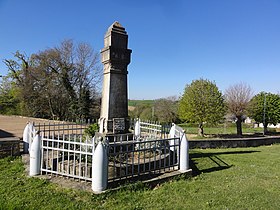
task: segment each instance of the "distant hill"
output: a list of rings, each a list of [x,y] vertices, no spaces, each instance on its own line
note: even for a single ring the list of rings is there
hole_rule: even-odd
[[[155,101],[156,100],[128,100],[128,106],[134,107],[138,105],[153,105]]]

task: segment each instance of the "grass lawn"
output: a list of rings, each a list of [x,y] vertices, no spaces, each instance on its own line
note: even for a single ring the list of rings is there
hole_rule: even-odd
[[[89,192],[85,192],[77,190],[63,189],[45,180],[41,180],[37,178],[29,178],[24,175],[24,169],[20,158],[8,158],[0,159],[0,209],[279,209],[280,203],[280,182],[279,178],[280,174],[280,145],[278,145],[249,148],[191,150],[191,167],[193,168],[195,176],[188,179],[182,177],[174,179],[155,188],[151,189],[139,183],[135,185],[129,185],[120,190],[110,191],[100,195],[94,195]]]
[[[128,100],[128,106],[135,106],[133,107],[140,105],[152,105],[156,102],[153,100]]]
[[[220,138],[226,138],[230,137],[232,138],[237,137],[236,133],[237,133],[235,124],[231,123],[226,123],[228,124],[218,124],[220,125],[210,127],[206,126],[204,128],[204,137],[201,137],[197,135],[198,131],[198,126],[194,127],[194,125],[184,124],[179,124],[185,131],[186,133],[192,135],[189,135],[189,139],[204,139],[215,138],[213,139]],[[262,135],[263,131],[263,130],[264,129],[259,127],[255,128],[251,125],[242,123],[242,127],[243,137],[255,135]],[[279,130],[274,128],[268,128],[269,134],[267,135],[277,135],[279,134]]]

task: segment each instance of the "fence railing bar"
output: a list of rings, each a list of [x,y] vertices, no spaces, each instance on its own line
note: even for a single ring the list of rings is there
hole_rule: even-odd
[[[48,125],[49,129],[51,127],[61,127],[71,125],[71,126],[74,125],[78,126],[77,125],[81,127],[87,127],[88,125],[89,124],[74,123],[63,123],[51,124],[49,121]],[[34,124],[34,127],[39,127],[37,128],[43,127],[39,125],[45,124],[47,123],[37,123],[39,124]]]
[[[41,173],[40,173],[42,176],[42,171],[44,160],[43,156],[44,158],[44,150],[42,146],[43,146],[43,142],[40,143],[42,143],[41,150],[42,157],[41,160]],[[44,135],[44,134],[43,133],[43,135]]]
[[[116,178],[117,171],[116,170],[116,160],[115,157],[113,161],[114,161],[113,175],[114,178]],[[116,141],[116,137],[115,135],[113,141],[114,139],[114,144]],[[114,153],[116,153],[116,148],[114,145]]]
[[[62,170],[64,170],[65,154],[65,144],[64,139],[65,141],[65,135],[63,135],[63,139],[62,146],[63,150],[62,153]]]
[[[126,161],[126,165],[125,163],[126,167],[126,174],[125,172],[127,178],[128,174],[128,163],[127,165],[128,161],[128,150],[129,152],[128,148],[128,144],[126,144],[126,156],[125,154]],[[127,135],[126,141],[128,141],[128,137]]]
[[[52,150],[52,162],[54,158],[54,150]],[[54,171],[54,167],[53,169],[54,165],[53,167],[53,161],[51,164],[52,171]],[[51,145],[52,145],[53,148],[54,146],[54,142],[53,140]],[[54,131],[53,134],[52,138],[54,141]]]
[[[56,171],[54,171],[46,169],[43,169],[41,170],[47,173],[59,175],[64,176],[68,178],[72,178],[79,179],[83,180],[92,181],[92,178],[84,176],[79,177],[78,175],[69,175],[68,173],[64,173]]]
[[[92,153],[90,152],[80,151],[82,152],[78,151],[73,151],[70,149],[65,149],[54,147],[50,147],[44,146],[41,148],[55,151],[57,151],[64,152],[62,151],[67,152],[73,152],[73,154],[81,154],[79,153],[86,155],[92,155]]]
[[[73,175],[77,175],[75,174],[76,162],[76,154],[75,156],[76,152],[76,145],[74,145],[74,150],[73,151],[74,155],[73,164]],[[74,136],[74,142],[76,142],[76,136]]]
[[[81,176],[81,169],[82,165],[81,167],[82,156],[81,151],[82,147],[80,146],[79,150],[80,148],[79,155],[79,176]],[[80,144],[82,140],[82,134],[80,137]]]
[[[174,138],[161,139],[151,140],[145,140],[137,142],[138,141],[133,140],[125,142],[119,143],[121,142],[109,142],[109,145],[119,145],[130,144],[135,144],[133,145],[138,144],[140,143],[140,144],[144,142],[146,143],[158,141],[156,142],[162,142],[176,139],[180,139],[177,137]]]
[[[55,142],[64,143],[69,143],[75,145],[79,145],[84,146],[89,145],[87,146],[92,146],[92,144],[91,143],[81,142],[77,142],[73,141],[65,140],[64,141],[59,139],[51,139]],[[48,138],[44,138],[46,137],[42,138],[42,140],[48,140]]]

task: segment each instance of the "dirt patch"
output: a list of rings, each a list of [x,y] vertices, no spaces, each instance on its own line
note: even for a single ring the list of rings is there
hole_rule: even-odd
[[[135,110],[135,106],[128,106],[128,110],[130,111],[134,111]]]
[[[26,117],[18,116],[12,116],[0,115],[0,138],[15,137],[22,139],[23,133],[23,131],[28,121],[29,122],[33,122],[36,124],[40,124],[52,122],[57,122],[59,121],[55,121],[37,118]]]

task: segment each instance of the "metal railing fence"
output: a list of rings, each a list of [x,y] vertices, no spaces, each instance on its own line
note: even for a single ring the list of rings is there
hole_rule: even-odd
[[[109,143],[108,153],[109,161],[108,174],[109,172],[108,181],[116,181],[124,179],[128,179],[145,175],[152,175],[161,174],[170,171],[178,170],[179,161],[178,157],[179,157],[180,146],[178,138],[162,139],[150,139],[148,138],[141,140],[128,139],[124,138],[119,142],[115,137],[114,140]]]
[[[102,187],[108,181],[114,183],[128,179],[133,179],[140,180],[161,175],[166,172],[170,172],[178,170],[185,171],[188,169],[188,147],[186,138],[184,132],[180,127],[173,124],[169,132],[169,138],[162,138],[163,130],[162,125],[149,122],[142,122],[139,127],[139,120],[137,124],[138,129],[133,129],[139,131],[136,136],[132,133],[124,134],[120,134],[106,135],[105,139],[98,137],[89,138],[85,133],[86,125],[66,123],[58,124],[41,124],[35,125],[30,123],[26,127],[24,141],[33,145],[29,147],[30,159],[30,168],[31,166],[31,159],[37,160],[32,162],[33,167],[31,175],[42,174],[47,174],[72,178],[80,180],[90,181],[96,183],[102,180]],[[168,134],[164,132],[164,137]],[[102,189],[98,187],[97,191]],[[98,172],[102,171],[102,175]]]
[[[48,123],[38,124],[34,124],[34,128],[39,131],[41,132],[41,137],[43,134],[43,137],[57,136],[61,136],[66,135],[64,136],[78,135],[82,135],[84,134],[84,130],[89,126],[89,124],[79,123],[74,123],[65,122],[61,123]]]
[[[63,122],[64,123],[51,123],[35,124],[33,129],[39,131],[41,138],[41,174],[58,175],[81,180],[86,180],[90,181],[92,176],[92,157],[94,153],[95,147],[97,143],[94,139],[88,136],[84,135],[84,131],[88,126],[88,124]]]
[[[92,159],[96,145],[94,138],[90,139],[85,139],[82,135],[76,134],[72,134],[68,135],[62,135],[54,136],[43,135],[42,139],[41,164],[41,173],[44,174],[59,175],[67,177],[74,178],[81,180],[86,180],[90,181],[92,177]]]

